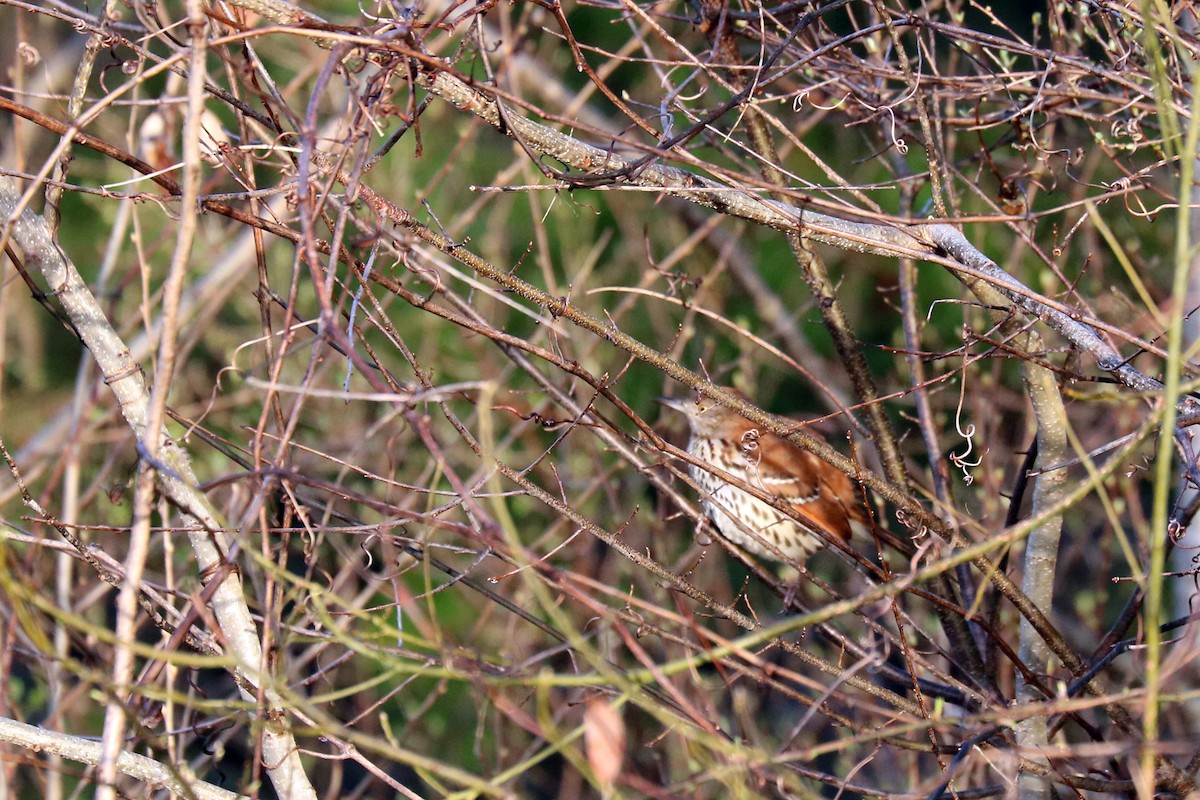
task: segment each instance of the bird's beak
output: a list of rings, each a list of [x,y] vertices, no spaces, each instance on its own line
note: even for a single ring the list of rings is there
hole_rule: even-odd
[[[656,402],[666,407],[682,413],[687,413],[686,408],[692,401],[685,398],[671,397],[664,396],[655,398]]]

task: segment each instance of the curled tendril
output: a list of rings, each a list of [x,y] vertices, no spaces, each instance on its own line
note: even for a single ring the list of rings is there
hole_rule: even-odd
[[[973,450],[973,437],[976,431],[974,424],[969,424],[965,432],[960,429],[959,433],[966,439],[967,447],[963,453],[951,453],[948,458],[957,467],[962,471],[964,484],[968,486],[973,485],[974,477],[968,469],[980,466],[982,462],[982,454],[973,461],[966,460]]]
[[[902,155],[906,155],[909,149],[904,139],[896,136],[896,124],[894,112],[890,106],[883,106],[875,111],[884,111],[889,115],[890,128],[889,137],[897,151]]]
[[[837,102],[827,106],[811,101],[810,105],[819,110],[826,111],[830,111],[835,110],[844,104],[850,95],[845,93]],[[792,101],[792,112],[799,112],[804,102],[812,92],[812,89],[805,89],[798,94]]]
[[[35,47],[27,42],[21,41],[17,47],[17,52],[25,66],[36,66],[41,60],[41,56],[39,50]]]
[[[960,392],[955,417],[955,427],[958,435],[966,441],[966,450],[960,453],[951,452],[948,458],[963,474],[964,484],[968,486],[973,484],[974,476],[970,474],[970,469],[980,466],[986,450],[973,461],[967,461],[974,449],[974,438],[977,429],[973,423],[967,425],[965,430],[961,423],[961,417],[965,393],[966,373],[964,368],[963,376],[960,382]]]

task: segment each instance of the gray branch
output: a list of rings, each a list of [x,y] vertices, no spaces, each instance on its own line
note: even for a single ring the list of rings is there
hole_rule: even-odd
[[[154,435],[159,442],[158,454],[163,466],[158,469],[157,478],[162,492],[181,510],[200,574],[219,572],[229,548],[220,516],[199,489],[187,452],[162,431],[148,431],[149,394],[144,374],[75,267],[50,234],[43,220],[27,208],[20,209],[21,194],[12,178],[0,177],[0,245],[9,240],[21,251],[28,265],[39,271],[56,300],[62,305],[84,344],[104,375],[105,382],[117,398],[122,414],[139,444]],[[228,652],[233,658],[244,698],[253,704],[260,699],[247,686],[257,687],[263,704],[262,749],[267,771],[280,797],[296,800],[317,797],[302,768],[295,741],[289,726],[283,698],[271,684],[271,676],[263,674],[264,659],[257,628],[244,598],[241,580],[236,571],[226,573],[210,599],[214,615],[221,626]]]
[[[475,115],[502,134],[517,140],[531,152],[549,157],[578,172],[580,187],[599,177],[614,185],[657,189],[729,215],[849,251],[897,258],[906,257],[943,264],[968,286],[975,277],[993,285],[1011,304],[1042,322],[1095,359],[1099,368],[1134,390],[1154,394],[1162,391],[1162,383],[1135,368],[1088,324],[1044,303],[1038,295],[977,250],[959,230],[948,224],[898,225],[847,220],[756,195],[741,185],[722,183],[684,169],[626,156],[612,149],[603,149],[502,108],[492,93],[455,75],[451,66],[424,55],[415,60],[416,80],[429,91],[463,111]],[[324,26],[326,21],[284,0],[232,0],[234,4],[282,24]],[[1178,403],[1179,427],[1200,422],[1200,401],[1187,396]],[[959,272],[941,256],[945,255],[966,270]],[[329,48],[328,40],[314,36],[316,44]],[[302,26],[294,30],[303,36]]]

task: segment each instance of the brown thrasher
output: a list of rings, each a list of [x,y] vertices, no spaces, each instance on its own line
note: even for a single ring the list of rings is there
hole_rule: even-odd
[[[793,561],[798,565],[833,537],[847,542],[852,534],[865,534],[875,528],[866,512],[861,491],[849,477],[815,455],[781,437],[768,432],[733,411],[704,397],[692,399],[659,398],[660,403],[685,415],[691,427],[687,452],[699,461],[727,473],[796,510],[800,522],[742,488],[697,465],[689,465],[689,473],[702,492],[702,508],[722,536],[756,556],[774,561]]]

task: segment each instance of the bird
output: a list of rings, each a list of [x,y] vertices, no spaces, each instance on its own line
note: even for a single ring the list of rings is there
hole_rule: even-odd
[[[847,475],[785,438],[769,432],[734,411],[702,396],[691,399],[660,397],[657,402],[686,416],[691,431],[686,451],[699,462],[725,472],[796,511],[801,523],[776,507],[697,464],[689,464],[689,472],[702,494],[702,510],[723,537],[758,558],[801,566],[807,558],[833,539],[848,542],[852,535],[867,535],[875,528],[866,510],[860,488]],[[742,393],[727,388],[730,393],[746,400]]]

